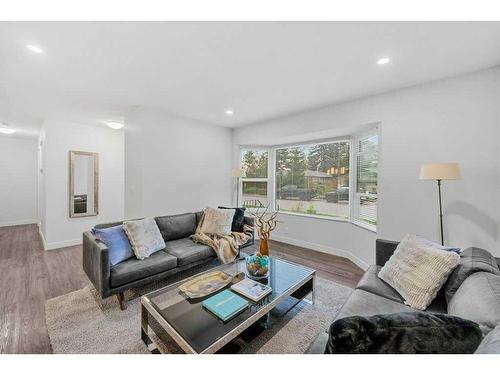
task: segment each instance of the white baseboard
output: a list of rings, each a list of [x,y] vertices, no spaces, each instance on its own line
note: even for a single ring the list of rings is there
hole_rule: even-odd
[[[71,246],[80,245],[82,244],[82,239],[74,239],[72,240],[68,240],[64,241],[54,242],[45,243],[45,250],[52,250]]]
[[[345,250],[337,249],[327,246],[323,245],[295,239],[286,237],[278,236],[274,236],[270,239],[285,243],[306,248],[326,253],[335,255],[346,258],[350,260],[365,271],[369,268],[369,264],[364,261],[350,252]]]
[[[27,220],[8,221],[4,222],[0,222],[0,227],[13,226],[21,225],[34,224],[38,224],[38,219],[25,219]]]
[[[38,222],[39,232],[43,245],[43,249],[46,250],[52,250],[66,247],[71,246],[79,245],[82,244],[82,239],[76,239],[63,241],[55,242],[51,242],[49,244],[46,240],[42,231],[40,222]]]
[[[41,224],[39,221],[38,224],[39,234],[42,242],[43,248],[43,250],[47,250],[47,244],[43,233],[41,228]]]

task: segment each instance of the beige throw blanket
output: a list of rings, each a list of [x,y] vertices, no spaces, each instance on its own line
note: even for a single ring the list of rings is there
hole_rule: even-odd
[[[211,247],[217,255],[220,261],[224,264],[234,261],[238,253],[239,246],[245,243],[250,239],[253,228],[248,225],[244,225],[244,232],[231,232],[231,234],[224,235],[208,233],[204,233],[200,231],[205,218],[204,214],[199,223],[195,234],[191,236],[194,242],[200,243]]]

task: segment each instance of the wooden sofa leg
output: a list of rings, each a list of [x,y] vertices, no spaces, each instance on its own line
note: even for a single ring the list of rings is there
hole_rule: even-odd
[[[121,292],[117,294],[117,297],[120,308],[122,311],[127,309],[126,308],[126,307],[124,299],[124,294],[125,293]]]

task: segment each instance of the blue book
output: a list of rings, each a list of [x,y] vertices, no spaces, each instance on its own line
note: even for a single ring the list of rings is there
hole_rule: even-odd
[[[229,290],[225,290],[203,301],[202,306],[211,312],[219,318],[225,322],[229,320],[237,315],[246,309],[249,305],[248,301]]]

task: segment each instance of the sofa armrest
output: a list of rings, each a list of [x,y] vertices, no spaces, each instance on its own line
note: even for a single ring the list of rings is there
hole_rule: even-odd
[[[103,298],[109,296],[110,280],[110,265],[108,248],[103,243],[96,241],[92,233],[87,231],[83,233],[83,245],[82,250],[83,268],[88,277],[96,289]]]
[[[395,241],[386,240],[380,239],[376,239],[376,265],[383,266],[387,262],[394,252],[399,242]]]

